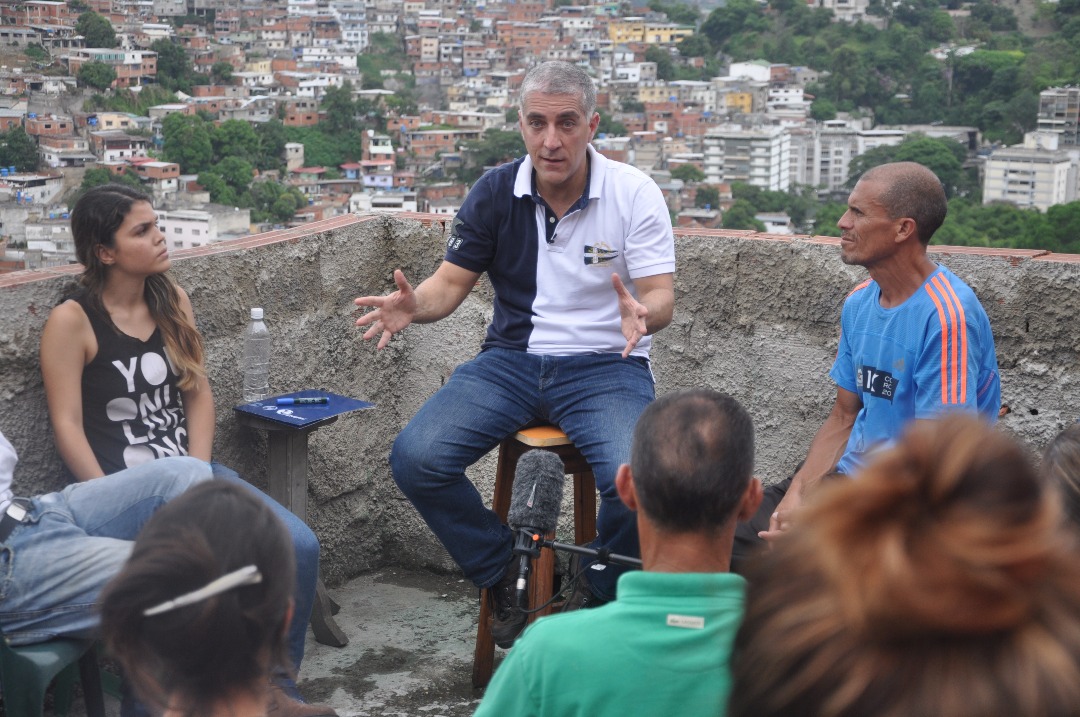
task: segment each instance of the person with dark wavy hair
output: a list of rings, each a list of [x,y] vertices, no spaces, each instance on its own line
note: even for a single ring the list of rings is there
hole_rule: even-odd
[[[877,455],[854,481],[832,481],[805,509],[807,514],[748,569],[747,615],[736,639],[733,663],[734,683],[729,713],[733,717],[979,717],[990,715],[1057,717],[1080,715],[1080,556],[1073,532],[1062,530],[1063,518],[1055,488],[1031,465],[1021,445],[974,417],[957,415],[914,424],[893,447]]]
[[[196,486],[157,512],[144,527],[123,570],[107,585],[102,596],[101,621],[106,644],[143,700],[161,710],[165,717],[263,717],[270,713],[269,677],[273,668],[288,666],[285,637],[293,609],[291,595],[295,569],[287,530],[266,504],[241,487],[216,480]]]
[[[77,255],[83,266],[78,293],[53,308],[41,337],[40,358],[50,417],[58,450],[69,471],[82,482],[170,456],[187,455],[210,462],[215,424],[214,400],[204,365],[204,349],[187,293],[167,274],[172,262],[149,196],[125,185],[107,184],[92,188],[78,199],[71,212],[71,225]],[[288,638],[294,670],[299,670],[317,582],[319,543],[312,530],[298,517],[244,481],[232,469],[213,462],[214,477],[244,485],[265,500],[290,530],[297,567],[295,620]],[[282,717],[312,717],[336,714],[329,707],[304,704],[291,674],[277,675]]]

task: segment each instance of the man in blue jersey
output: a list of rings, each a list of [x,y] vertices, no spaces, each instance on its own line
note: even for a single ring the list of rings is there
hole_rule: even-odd
[[[669,324],[673,309],[674,242],[668,210],[658,186],[636,168],[606,159],[589,145],[599,121],[592,79],[579,66],[551,61],[532,68],[523,79],[519,97],[520,126],[528,155],[487,172],[472,188],[451,227],[445,259],[434,274],[414,289],[399,270],[395,274],[396,291],[384,297],[360,297],[354,303],[374,309],[355,322],[368,327],[364,339],[379,337],[379,349],[411,323],[435,322],[455,311],[485,271],[495,291],[494,315],[479,355],[458,368],[448,381],[420,410],[395,441],[390,460],[396,482],[471,581],[490,592],[494,610],[493,635],[499,646],[511,646],[527,617],[514,603],[516,572],[511,570],[511,532],[486,505],[463,471],[522,425],[540,417],[559,426],[582,452],[592,467],[601,498],[595,547],[635,556],[639,549],[634,514],[620,502],[615,486],[616,469],[628,459],[634,423],[655,395],[648,355],[651,335]],[[587,607],[614,598],[617,568],[586,570],[569,601],[571,607]]]
[[[893,441],[910,420],[932,418],[950,409],[977,412],[989,421],[996,421],[1000,406],[1000,381],[993,338],[986,313],[970,288],[951,271],[927,258],[927,244],[946,216],[947,202],[941,182],[929,169],[914,162],[880,165],[863,174],[849,197],[847,210],[840,220],[842,262],[867,268],[871,278],[855,287],[843,305],[838,353],[830,373],[838,392],[831,412],[813,440],[805,461],[790,479],[766,489],[766,499],[754,520],[738,528],[733,563],[734,570],[761,542],[778,536],[796,520],[799,506],[825,476],[856,474],[866,454]]]

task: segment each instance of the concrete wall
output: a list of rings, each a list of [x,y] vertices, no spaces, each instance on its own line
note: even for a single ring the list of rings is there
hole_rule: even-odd
[[[240,401],[239,351],[249,306],[264,306],[275,341],[271,388],[276,392],[320,388],[377,402],[375,409],[347,416],[311,434],[310,521],[323,542],[323,572],[331,584],[388,562],[451,569],[448,557],[392,482],[386,459],[396,433],[461,362],[476,353],[491,313],[491,290],[485,278],[454,316],[436,324],[412,326],[381,352],[361,342],[353,323],[353,297],[390,291],[393,269],[399,266],[414,283],[434,271],[443,254],[445,219],[429,215],[336,218],[293,231],[272,233],[176,253],[173,274],[190,294],[207,347],[207,364],[218,407],[215,457],[258,485],[266,485],[265,434],[237,426],[230,408]],[[655,338],[653,357],[659,393],[699,384],[729,392],[745,403],[756,421],[758,473],[770,483],[787,475],[797,463],[829,409],[835,389],[826,375],[836,348],[839,312],[844,296],[865,274],[840,262],[834,240],[766,236],[736,232],[677,232],[676,312],[673,324]],[[1072,320],[1080,311],[1080,257],[1025,251],[999,252],[940,247],[933,255],[970,283],[987,308],[995,334],[1003,377],[1003,402],[1011,409],[1000,424],[1036,450],[1080,413],[1080,334]],[[17,493],[29,494],[57,488],[65,482],[51,438],[37,360],[38,340],[47,314],[78,269],[0,275],[0,419],[0,427],[22,456],[16,479]],[[470,476],[488,496],[495,463],[490,455],[471,469]]]

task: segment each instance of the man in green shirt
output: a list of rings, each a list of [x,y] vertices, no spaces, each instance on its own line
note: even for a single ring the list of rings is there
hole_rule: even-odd
[[[724,715],[730,687],[729,660],[733,639],[743,616],[744,580],[728,571],[736,521],[751,518],[762,498],[760,482],[752,476],[754,451],[752,422],[742,406],[731,397],[704,388],[667,394],[647,407],[635,427],[630,465],[621,465],[615,481],[621,500],[636,513],[644,571],[630,571],[619,577],[616,601],[597,609],[559,614],[535,622],[516,643],[495,674],[475,717],[555,717],[591,717]]]

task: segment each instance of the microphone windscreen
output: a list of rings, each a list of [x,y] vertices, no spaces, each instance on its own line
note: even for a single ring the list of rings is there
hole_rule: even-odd
[[[525,452],[519,459],[515,474],[507,523],[514,528],[529,527],[546,533],[555,530],[561,507],[565,474],[564,464],[557,455],[549,451],[535,449]]]

